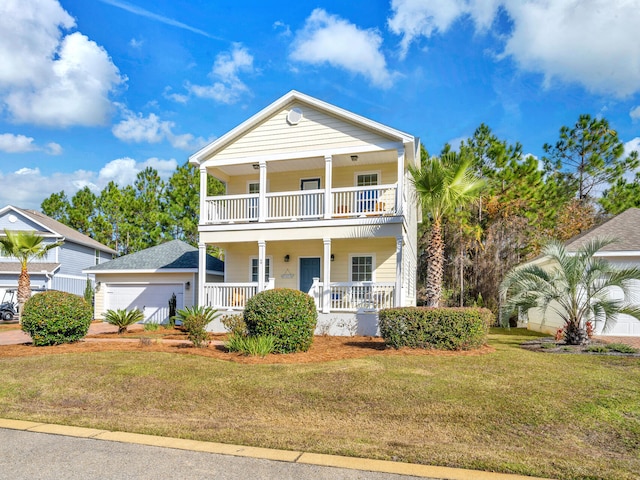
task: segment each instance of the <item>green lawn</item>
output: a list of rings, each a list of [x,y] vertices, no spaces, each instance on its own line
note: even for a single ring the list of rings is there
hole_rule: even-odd
[[[636,479],[640,477],[640,359],[606,356],[533,353],[518,348],[528,332],[495,330],[489,338],[497,352],[479,356],[375,356],[354,360],[302,365],[246,365],[190,355],[116,352],[38,356],[0,359],[0,416],[12,418],[251,445],[507,472],[565,479]]]

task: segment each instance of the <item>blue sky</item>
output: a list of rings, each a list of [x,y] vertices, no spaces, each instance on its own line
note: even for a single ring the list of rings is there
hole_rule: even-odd
[[[310,2],[227,0],[213,2],[206,0],[2,0],[0,8],[0,203],[38,209],[42,199],[63,189],[69,197],[86,185],[98,192],[112,179],[122,185],[132,182],[139,170],[152,165],[166,178],[198,148],[219,137],[290,90],[294,89],[419,137],[431,153],[437,153],[447,141],[457,144],[484,121],[502,139],[522,142],[525,152],[542,157],[542,144],[556,142],[560,126],[573,124],[582,112],[606,117],[630,150],[640,148],[640,0],[363,0]]]

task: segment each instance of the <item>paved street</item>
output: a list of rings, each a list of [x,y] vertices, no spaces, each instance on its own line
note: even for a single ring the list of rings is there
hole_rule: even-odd
[[[131,444],[100,440],[5,429],[0,429],[0,479],[23,480],[94,480],[146,479],[181,480],[219,479],[230,480],[265,479],[291,480],[306,479],[334,479],[407,480],[420,478],[415,477],[268,460]]]

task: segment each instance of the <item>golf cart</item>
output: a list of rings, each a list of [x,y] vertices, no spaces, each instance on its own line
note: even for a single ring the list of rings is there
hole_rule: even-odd
[[[17,314],[17,306],[14,301],[16,290],[12,289],[6,289],[2,301],[0,304],[0,320],[5,320],[3,321],[12,320]]]

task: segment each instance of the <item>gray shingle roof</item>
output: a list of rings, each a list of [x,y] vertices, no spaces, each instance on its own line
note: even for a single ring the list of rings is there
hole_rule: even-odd
[[[84,270],[93,272],[121,270],[142,270],[153,271],[165,269],[193,269],[197,270],[199,253],[197,249],[190,245],[180,240],[173,240],[160,245],[148,248],[144,250],[120,257],[104,263],[90,267]],[[224,271],[224,262],[214,257],[207,255],[207,271]]]
[[[574,251],[589,241],[597,237],[604,237],[616,240],[615,242],[602,249],[603,252],[626,252],[633,251],[640,252],[640,209],[636,208],[630,208],[600,225],[589,230],[566,242],[566,246],[569,251]]]
[[[70,227],[47,216],[40,212],[34,210],[24,209],[12,206],[16,211],[20,212],[27,217],[43,225],[54,232],[64,236],[67,241],[91,247],[106,252],[113,254],[117,254],[117,252],[111,248],[85,235]]]
[[[43,274],[43,270],[48,274],[52,274],[59,268],[61,264],[59,263],[31,262],[27,264],[27,270],[30,275],[39,274]],[[21,273],[21,264],[18,262],[0,262],[0,273]]]

